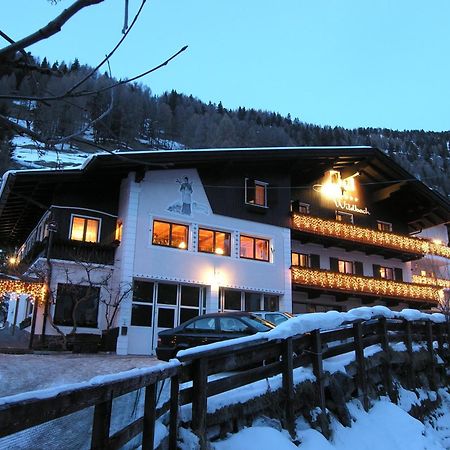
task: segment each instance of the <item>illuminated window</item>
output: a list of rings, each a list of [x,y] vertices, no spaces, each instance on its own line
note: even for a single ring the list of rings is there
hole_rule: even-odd
[[[245,203],[257,206],[263,207],[267,207],[267,188],[268,184],[264,182],[250,179],[246,178],[245,181]]]
[[[353,218],[353,214],[348,213],[340,211],[336,211],[336,219],[337,221],[346,223],[353,224],[354,223]]]
[[[117,221],[115,233],[115,240],[121,242],[122,238],[123,225],[122,221]]]
[[[353,274],[354,272],[354,266],[353,262],[349,261],[342,260],[338,260],[338,270],[340,273],[347,274]]]
[[[152,242],[154,245],[158,245],[171,247],[178,248],[183,250],[187,250],[188,246],[188,226],[184,225],[166,222],[159,221],[155,220],[153,223],[153,229]]]
[[[218,231],[199,228],[198,243],[198,252],[214,253],[219,255],[230,256],[230,249],[231,237],[230,233]]]
[[[269,261],[269,240],[263,239],[247,236],[240,236],[240,258],[253,259],[263,261]]]
[[[309,267],[309,255],[300,253],[292,252],[291,258],[291,262],[292,266],[303,267]]]
[[[388,232],[392,232],[392,223],[380,221],[377,221],[377,228],[379,231]]]
[[[72,222],[71,226],[70,239],[73,240],[89,242],[98,242],[100,224],[100,220],[86,217],[76,216],[72,216]]]
[[[390,280],[394,280],[395,278],[394,269],[392,268],[384,267],[380,267],[380,274],[381,278]]]

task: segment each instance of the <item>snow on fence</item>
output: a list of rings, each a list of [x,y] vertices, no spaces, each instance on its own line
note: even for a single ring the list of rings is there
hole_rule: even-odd
[[[415,387],[414,345],[422,344],[429,355],[431,389],[437,389],[437,367],[438,357],[445,359],[450,347],[450,323],[440,314],[431,315],[412,310],[395,313],[384,307],[356,308],[346,313],[329,312],[306,315],[291,319],[270,332],[178,352],[177,359],[158,366],[94,378],[88,382],[0,398],[0,438],[94,406],[92,428],[91,449],[118,449],[142,433],[142,449],[151,449],[158,446],[162,439],[155,439],[155,423],[165,422],[168,428],[167,446],[173,450],[177,449],[177,434],[180,421],[180,407],[189,408],[191,413],[184,417],[199,438],[201,448],[206,448],[206,430],[211,424],[208,420],[208,399],[225,393],[230,399],[236,396],[229,391],[245,386],[251,391],[250,386],[277,376],[283,395],[279,395],[285,427],[294,433],[295,412],[294,408],[295,386],[299,381],[296,371],[311,366],[313,375],[309,379],[314,382],[323,426],[325,421],[324,363],[339,355],[353,355],[357,368],[355,379],[359,396],[365,408],[369,407],[366,361],[368,347],[379,346],[383,356],[382,360],[385,391],[394,400],[395,395],[391,370],[391,350],[401,345],[408,355],[407,371],[409,388]],[[110,435],[113,398],[141,389],[145,391],[143,415],[126,426]],[[162,405],[157,407],[156,383],[170,379],[170,391]]]

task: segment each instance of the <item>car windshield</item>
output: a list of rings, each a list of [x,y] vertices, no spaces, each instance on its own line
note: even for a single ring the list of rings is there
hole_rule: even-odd
[[[270,323],[258,317],[254,316],[243,316],[242,315],[241,320],[253,327],[258,331],[263,331],[261,332],[269,331],[275,327]]]

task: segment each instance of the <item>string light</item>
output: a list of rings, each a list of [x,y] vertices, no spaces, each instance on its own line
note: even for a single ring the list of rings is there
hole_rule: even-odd
[[[317,270],[298,267],[292,267],[292,282],[306,286],[345,291],[355,294],[360,293],[386,297],[391,297],[400,299],[431,302],[436,304],[440,301],[442,288],[434,286],[409,283],[344,274],[321,270]]]
[[[328,220],[308,215],[294,213],[292,216],[292,227],[298,230],[320,235],[339,238],[345,240],[367,244],[398,250],[405,252],[424,255],[426,254],[440,256],[450,259],[450,248],[441,244],[414,237],[398,235],[393,233],[375,230],[363,227],[332,220]]]
[[[46,290],[45,284],[40,282],[27,282],[20,280],[0,280],[0,296],[11,293],[28,295],[33,299],[37,301],[39,305],[43,305],[45,300],[45,296]]]
[[[423,284],[437,286],[448,289],[450,289],[450,280],[443,279],[418,275],[413,275],[412,278],[413,283]]]

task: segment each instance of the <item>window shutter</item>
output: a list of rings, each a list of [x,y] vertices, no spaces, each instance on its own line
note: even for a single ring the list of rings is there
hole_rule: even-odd
[[[254,179],[247,178],[245,181],[246,185],[246,203],[255,203],[255,183]]]
[[[364,263],[356,261],[355,263],[354,261],[354,266],[355,274],[358,275],[364,275],[363,264]]]
[[[379,265],[373,264],[373,277],[376,278],[381,278],[380,269],[381,266]]]
[[[397,281],[403,281],[403,272],[401,268],[396,268],[394,269],[395,279]]]
[[[320,255],[314,254],[310,254],[309,256],[310,266],[311,268],[316,269],[320,269]]]
[[[334,272],[338,272],[339,270],[338,259],[336,258],[330,257],[330,270]]]

